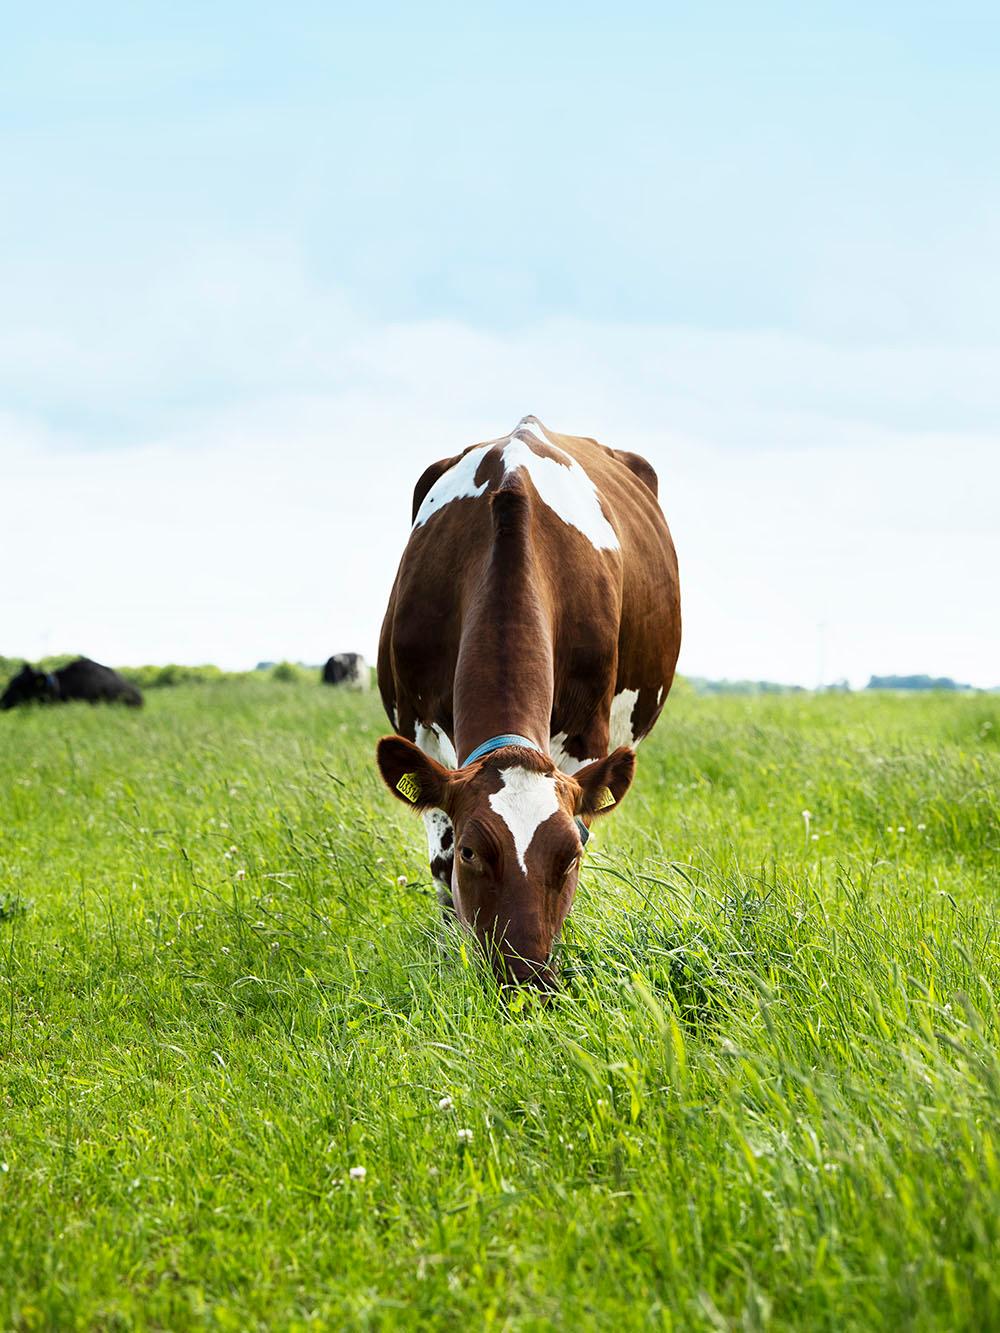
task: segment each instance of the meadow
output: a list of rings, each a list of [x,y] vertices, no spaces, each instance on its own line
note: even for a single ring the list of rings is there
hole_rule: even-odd
[[[143,712],[73,706],[0,715],[0,1327],[18,1330],[163,1329],[986,1329],[1000,1327],[1000,908],[998,807],[1000,696],[672,697],[655,735],[641,747],[636,786],[591,840],[577,902],[559,949],[564,989],[547,1009],[499,994],[469,947],[438,924],[420,823],[383,791],[372,761],[373,741],[388,729],[375,696],[343,695],[308,682],[243,679],[151,690]]]

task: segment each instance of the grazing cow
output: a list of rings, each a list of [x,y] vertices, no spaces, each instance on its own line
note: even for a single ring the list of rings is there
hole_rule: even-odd
[[[119,701],[133,707],[142,706],[143,698],[140,690],[112,669],[82,657],[51,673],[36,671],[27,663],[10,682],[0,701],[0,709],[4,710],[32,701],[50,703],[81,700],[93,703]]]
[[[378,742],[378,767],[391,792],[424,814],[439,901],[478,937],[502,981],[552,988],[551,948],[572,904],[590,822],[618,805],[633,781],[635,746],[655,724],[672,681],[681,638],[679,588],[675,550],[657,499],[657,475],[644,458],[548,430],[534,417],[525,417],[511,434],[428,467],[415,487],[411,533],[394,583],[381,634],[377,675],[382,700],[398,734]]]
[[[322,682],[329,685],[343,685],[365,690],[370,687],[370,677],[369,668],[363,657],[355,652],[334,654],[327,661],[322,670]]]

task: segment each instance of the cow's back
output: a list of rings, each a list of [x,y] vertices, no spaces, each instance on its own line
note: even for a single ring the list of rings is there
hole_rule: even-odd
[[[144,701],[139,689],[113,669],[82,656],[55,672],[61,697],[67,700],[77,700],[91,702],[108,702],[119,701],[133,707],[140,707]]]
[[[644,459],[607,448],[590,439],[556,434],[529,418],[511,436],[469,449],[426,470],[416,486],[413,510],[414,524],[402,559],[383,626],[377,671],[383,700],[398,729],[412,736],[412,722],[435,720],[449,730],[454,685],[469,608],[479,609],[496,564],[504,519],[490,499],[506,488],[524,490],[528,504],[512,508],[511,524],[522,522],[534,595],[544,604],[551,629],[554,683],[552,732],[574,734],[595,710],[605,710],[622,690],[634,693],[638,736],[651,726],[671,681],[679,647],[680,621],[676,556],[658,501],[656,473]]]

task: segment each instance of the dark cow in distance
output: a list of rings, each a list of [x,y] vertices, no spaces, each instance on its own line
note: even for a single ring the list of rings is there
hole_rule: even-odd
[[[369,668],[363,657],[356,652],[334,654],[329,658],[322,669],[322,683],[329,685],[345,685],[366,690],[369,686]]]
[[[143,698],[139,689],[112,669],[82,656],[51,673],[34,670],[27,662],[18,674],[10,682],[0,701],[0,709],[6,710],[29,702],[56,703],[77,700],[91,702],[121,702],[132,707],[142,707]]]
[[[619,806],[633,779],[636,744],[654,727],[673,679],[682,634],[676,553],[658,501],[657,473],[640,456],[546,429],[536,417],[525,417],[509,436],[472,447],[425,470],[414,491],[412,530],[395,580],[381,634],[377,676],[382,700],[397,733],[378,742],[378,766],[391,792],[424,815],[439,901],[479,938],[501,981],[552,989],[551,949],[572,904],[591,822]]]

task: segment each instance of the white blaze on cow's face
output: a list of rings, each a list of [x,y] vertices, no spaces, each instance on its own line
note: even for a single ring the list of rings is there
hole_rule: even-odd
[[[489,796],[489,804],[498,814],[510,833],[521,870],[527,875],[526,854],[539,826],[547,821],[560,808],[554,777],[515,767],[511,767],[500,771],[499,775],[503,785],[500,791]]]

